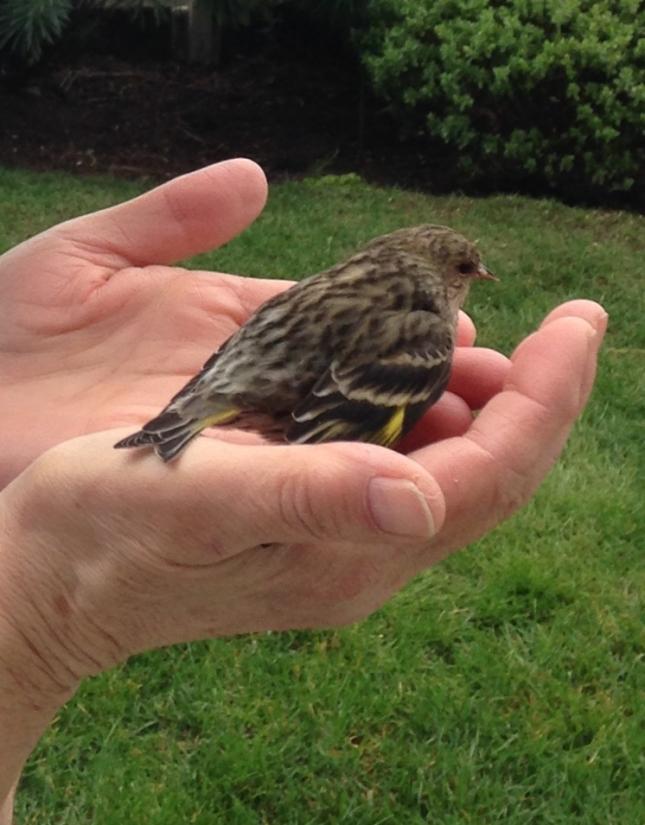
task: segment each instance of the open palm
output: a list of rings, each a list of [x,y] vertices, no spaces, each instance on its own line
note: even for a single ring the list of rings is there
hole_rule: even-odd
[[[0,487],[49,447],[78,435],[124,425],[137,426],[154,415],[207,358],[258,306],[289,283],[192,271],[167,265],[223,244],[244,229],[260,212],[267,196],[263,172],[252,161],[238,160],[217,164],[174,180],[126,203],[63,223],[27,241],[0,258],[0,373],[2,388],[3,426],[0,436]],[[455,380],[470,390],[466,401],[448,396],[433,414],[441,435],[454,434],[471,423],[469,403],[478,408],[500,387],[506,362],[489,351],[472,351],[470,359],[457,363]],[[475,332],[464,316],[460,330],[461,343],[471,344]]]
[[[171,468],[153,456],[112,451],[113,443],[156,412],[218,345],[284,284],[171,268],[168,264],[224,243],[249,224],[265,204],[266,181],[255,163],[237,160],[207,168],[168,183],[132,201],[59,225],[21,245],[0,258],[0,487],[50,447],[65,441],[59,450],[50,450],[17,479],[7,500],[26,499],[16,510],[27,515],[35,555],[46,548],[45,577],[28,550],[23,583],[37,569],[37,581],[58,586],[68,570],[70,591],[82,580],[97,588],[77,599],[111,624],[106,638],[119,641],[122,655],[181,640],[253,630],[344,623],[368,614],[414,574],[487,532],[528,501],[557,458],[591,390],[607,314],[596,304],[578,299],[555,308],[536,331],[523,340],[511,357],[473,346],[473,324],[463,315],[449,390],[404,443],[405,457],[377,446],[352,444],[269,447],[200,440]],[[100,575],[84,575],[92,552],[100,559]],[[87,643],[86,615],[80,610],[83,644]],[[94,668],[97,654],[84,650]]]
[[[1,480],[7,481],[45,449],[72,436],[126,424],[139,424],[154,413],[215,348],[262,302],[285,285],[281,283],[193,272],[164,265],[224,243],[244,229],[263,208],[267,187],[261,170],[249,161],[239,160],[220,164],[174,180],[132,201],[61,224],[24,243],[0,258],[0,372],[2,388],[3,426],[0,436]]]

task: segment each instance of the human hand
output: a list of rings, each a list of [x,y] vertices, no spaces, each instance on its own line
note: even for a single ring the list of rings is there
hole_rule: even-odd
[[[501,390],[488,400],[472,398],[483,410],[461,435],[415,449],[407,456],[367,444],[343,443],[309,446],[270,446],[199,439],[176,464],[164,465],[151,453],[124,454],[110,449],[118,432],[95,434],[64,443],[35,461],[3,494],[9,547],[2,564],[9,597],[3,603],[22,627],[30,657],[48,663],[29,677],[33,690],[72,689],[83,676],[100,671],[138,651],[186,640],[260,630],[341,625],[366,616],[418,572],[485,533],[528,501],[563,447],[572,424],[586,403],[594,378],[597,352],[605,330],[606,314],[593,302],[574,301],[557,308],[517,349]]]
[[[599,306],[579,300],[559,307],[516,351],[512,365],[502,355],[473,347],[474,327],[463,315],[450,388],[401,447],[406,456],[361,443],[272,448],[220,433],[217,441],[201,438],[178,463],[167,468],[151,454],[123,455],[110,450],[117,432],[77,438],[43,454],[0,495],[0,731],[4,750],[0,763],[0,821],[10,821],[9,788],[16,782],[20,767],[56,708],[70,696],[81,679],[145,649],[184,640],[256,630],[341,625],[367,615],[419,571],[486,532],[527,501],[559,453],[590,391],[606,317]],[[4,413],[0,444],[0,489],[49,447],[74,436],[120,425],[138,425],[155,413],[209,355],[262,302],[289,284],[172,269],[165,264],[224,243],[256,217],[265,199],[262,173],[249,161],[233,161],[180,178],[129,203],[60,225],[0,258],[0,402]],[[484,408],[473,423],[472,411]]]
[[[60,224],[14,248],[0,258],[0,394],[3,419],[0,434],[0,489],[48,447],[78,435],[117,426],[139,424],[157,411],[215,347],[238,327],[255,307],[283,287],[279,282],[257,281],[182,269],[165,265],[225,243],[251,223],[264,206],[267,185],[261,169],[249,160],[232,160],[180,177],[128,202]]]
[[[217,347],[262,303],[290,282],[260,280],[181,269],[167,264],[218,246],[244,229],[260,213],[266,199],[266,184],[262,171],[249,160],[232,160],[202,169],[171,181],[132,201],[58,225],[11,250],[0,258],[0,406],[4,412],[0,437],[0,489],[46,449],[75,436],[119,426],[132,428],[153,417]],[[499,389],[509,362],[492,351],[473,348],[474,328],[468,317],[462,314],[458,344],[469,347],[457,354],[452,385],[463,395],[447,392],[426,419],[424,432],[438,438],[462,432],[471,419],[470,405],[482,402]]]

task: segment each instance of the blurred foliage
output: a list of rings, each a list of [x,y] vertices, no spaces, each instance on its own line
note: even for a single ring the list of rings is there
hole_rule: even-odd
[[[247,26],[260,17],[265,18],[270,15],[273,8],[282,4],[283,0],[199,0],[202,6],[209,6],[212,10],[214,23],[218,28]]]
[[[299,13],[325,28],[335,31],[344,36],[351,34],[354,28],[367,22],[370,0],[286,0],[287,4],[291,6]]]
[[[45,48],[59,39],[73,19],[74,13],[86,12],[103,9],[108,11],[121,10],[126,11],[134,21],[143,19],[145,14],[149,14],[157,23],[163,18],[171,6],[171,0],[0,0],[0,48],[6,48],[27,65],[36,64],[42,57]]]
[[[141,20],[148,14],[158,23],[165,18],[174,5],[173,0],[0,0],[0,48],[7,47],[28,64],[37,63],[41,58],[45,47],[58,39],[70,21],[73,12],[90,9],[127,12],[133,20]],[[246,26],[259,17],[270,15],[272,8],[281,4],[285,0],[197,0],[202,5],[212,8],[214,27],[221,29],[227,27]]]
[[[643,182],[645,114],[645,6],[637,0],[545,0],[539,3],[516,0],[492,3],[484,0],[370,0],[369,9],[370,23],[360,40],[361,52],[376,91],[386,97],[406,131],[438,138],[459,152],[462,172],[469,179],[499,177],[506,182],[536,177],[560,188],[568,181],[579,187],[628,190]]]
[[[301,21],[293,31],[305,44],[321,37],[327,47],[351,56],[361,66],[355,74],[360,124],[364,121],[365,90],[371,86],[376,96],[385,102],[405,137],[413,137],[429,153],[447,148],[449,157],[456,157],[460,179],[469,184],[559,193],[576,192],[576,198],[645,190],[645,38],[645,5],[638,0],[494,0],[225,0],[197,0],[211,9],[215,36],[211,62],[218,63],[223,31],[256,25],[268,37],[266,24],[288,18]],[[70,20],[77,21],[81,10],[124,10],[134,17],[159,20],[168,12],[173,0],[0,0],[0,43],[29,65],[39,61],[46,46],[59,38]]]
[[[59,38],[67,24],[74,5],[74,0],[0,0],[0,47],[7,46],[30,63],[39,61],[44,47]]]

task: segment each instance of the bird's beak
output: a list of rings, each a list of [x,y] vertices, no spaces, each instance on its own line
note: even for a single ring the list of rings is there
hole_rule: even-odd
[[[487,267],[482,264],[480,264],[476,272],[475,277],[477,279],[487,280],[492,281],[500,281]]]

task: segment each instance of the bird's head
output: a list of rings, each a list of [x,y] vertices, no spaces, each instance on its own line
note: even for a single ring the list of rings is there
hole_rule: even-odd
[[[498,280],[482,262],[476,245],[458,233],[448,227],[437,225],[425,224],[413,228],[401,230],[392,234],[398,246],[418,258],[422,258],[429,266],[430,271],[441,277],[444,282],[450,303],[458,309],[463,303],[473,280]]]

